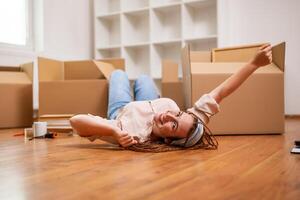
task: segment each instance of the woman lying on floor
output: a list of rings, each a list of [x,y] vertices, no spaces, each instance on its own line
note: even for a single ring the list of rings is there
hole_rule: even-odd
[[[167,98],[159,98],[156,88],[152,79],[147,76],[141,76],[134,82],[134,93],[135,101],[132,101],[131,95],[130,84],[126,73],[120,70],[116,70],[111,74],[109,86],[109,94],[108,119],[102,118],[98,116],[88,115],[76,115],[70,119],[71,124],[80,136],[86,137],[92,142],[97,138],[111,143],[118,144],[125,148],[137,151],[159,152],[173,150],[184,149],[209,148],[216,149],[218,144],[206,125],[209,121],[209,118],[214,115],[219,111],[219,103],[238,88],[255,70],[272,62],[272,56],[271,47],[268,43],[267,45],[262,46],[254,58],[247,64],[208,94],[204,94],[194,105],[185,112],[180,110],[176,103],[172,100]]]

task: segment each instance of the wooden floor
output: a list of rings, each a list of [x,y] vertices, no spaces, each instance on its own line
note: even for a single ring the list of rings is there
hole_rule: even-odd
[[[286,134],[282,135],[254,136],[223,136],[218,137],[220,145],[218,150],[206,150],[184,151],[154,154],[117,150],[102,142],[91,143],[84,139],[77,136],[58,139],[37,139],[26,143],[22,137],[13,137],[17,130],[0,130],[0,199],[165,199],[277,199],[300,199],[300,154],[290,154],[294,139],[300,139],[300,119],[286,119]]]

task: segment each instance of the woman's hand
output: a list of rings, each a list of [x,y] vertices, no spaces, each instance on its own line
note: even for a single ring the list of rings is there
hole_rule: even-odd
[[[270,44],[265,44],[259,48],[259,50],[253,59],[250,63],[258,68],[269,64],[272,62],[272,48]]]
[[[114,134],[114,136],[115,138],[122,147],[128,147],[134,144],[136,144],[139,142],[136,140],[126,132],[124,131],[119,131]]]
[[[233,93],[246,79],[260,67],[270,64],[272,61],[272,49],[270,44],[265,44],[259,48],[259,50],[253,59],[243,67],[236,72],[222,83],[210,92],[210,95],[215,99],[218,104],[226,97]]]

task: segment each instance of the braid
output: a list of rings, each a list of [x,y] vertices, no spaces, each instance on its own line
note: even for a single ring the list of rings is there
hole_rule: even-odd
[[[125,149],[140,152],[147,152],[156,153],[172,151],[185,150],[206,149],[217,149],[218,147],[218,142],[214,136],[211,131],[203,122],[203,121],[196,116],[192,113],[190,113],[193,117],[194,118],[194,122],[192,127],[189,132],[187,138],[185,142],[187,142],[189,138],[195,130],[197,126],[198,123],[202,123],[204,126],[204,130],[202,138],[194,145],[191,147],[183,147],[167,144],[162,140],[155,141],[149,140],[146,141],[142,143],[135,144],[129,147],[123,148]]]
[[[153,141],[149,140],[142,143],[136,144],[135,144],[129,147],[125,148],[126,149],[139,152],[146,152],[155,153],[171,151],[181,150],[184,149],[183,147],[175,146],[167,144],[162,141]]]
[[[216,138],[214,136],[212,132],[204,122],[193,113],[188,113],[190,114],[195,118],[199,120],[200,122],[197,123],[202,123],[202,124],[204,127],[204,132],[202,137],[196,145],[193,146],[195,146],[199,144],[200,142],[205,148],[206,149],[217,149],[218,147],[218,142]]]

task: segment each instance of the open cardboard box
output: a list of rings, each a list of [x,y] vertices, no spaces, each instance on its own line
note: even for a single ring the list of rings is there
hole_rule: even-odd
[[[32,87],[33,67],[33,63],[29,63],[18,66],[20,67],[0,67],[0,92],[1,96],[0,101],[0,128],[30,127],[32,125],[33,117],[33,100]]]
[[[242,46],[231,47],[223,48],[216,48],[212,49],[212,62],[245,62],[249,61],[252,57],[258,50],[260,46],[264,45],[263,43],[261,44],[257,44]]]
[[[272,47],[273,62],[269,65],[261,68],[251,75],[240,88],[231,95],[222,101],[220,106],[221,112],[211,118],[209,126],[215,134],[267,134],[284,133],[284,73],[285,51],[285,42]],[[259,45],[250,45],[241,47],[220,49],[216,49],[211,52],[190,51],[189,46],[184,47],[182,51],[182,56],[183,76],[185,103],[186,108],[191,107],[203,94],[208,93],[224,81],[231,75],[243,66],[254,56],[258,49]],[[212,63],[212,56],[214,60]]]
[[[61,61],[39,57],[37,61],[39,81],[39,116],[47,115],[76,114],[82,113],[85,114],[89,113],[95,115],[106,117],[107,113],[108,97],[108,80],[112,71],[116,69],[125,69],[125,63],[124,59],[115,58],[115,59],[92,60],[76,61]]]
[[[178,75],[178,64],[175,62],[171,60],[163,60],[162,63],[162,82],[161,87],[162,97],[173,99],[177,104],[181,110],[184,110],[184,100],[182,84],[182,80],[179,80]]]

